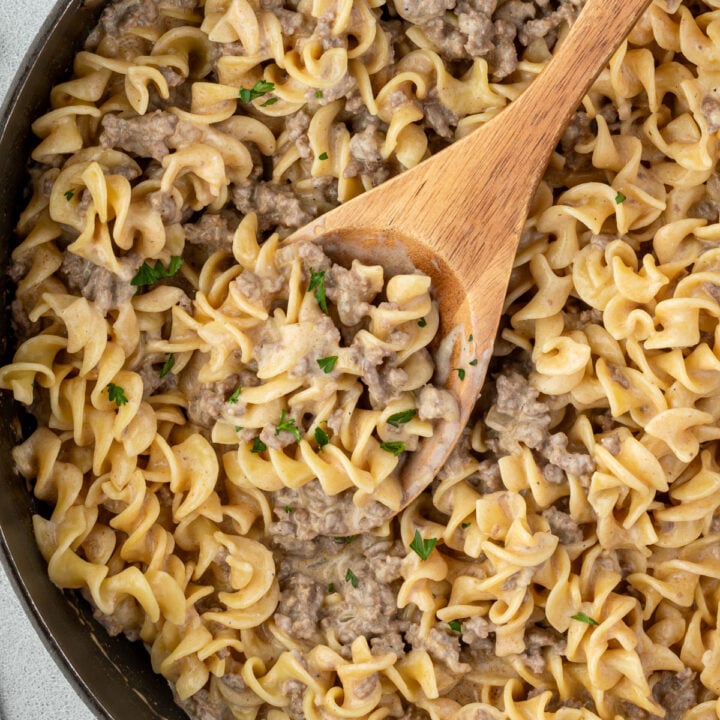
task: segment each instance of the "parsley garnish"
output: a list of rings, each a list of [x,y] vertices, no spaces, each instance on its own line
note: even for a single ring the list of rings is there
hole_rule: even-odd
[[[283,431],[290,432],[295,438],[298,443],[301,439],[301,435],[294,418],[287,418],[284,408],[282,411],[280,420],[276,427],[275,434],[277,436]]]
[[[626,197],[622,192],[618,192],[615,198],[615,200],[616,204],[620,204],[624,202],[627,198]]]
[[[354,588],[358,588],[358,579],[351,569],[348,568],[345,577],[346,581],[351,583]]]
[[[405,442],[401,441],[393,441],[391,442],[383,442],[379,445],[381,449],[394,455],[399,456],[405,449]]]
[[[316,441],[318,446],[318,450],[322,450],[329,442],[329,438],[327,434],[323,429],[318,426],[315,430],[314,435]]]
[[[461,368],[456,368],[457,373],[460,380],[462,381],[466,378],[466,373],[465,369]]]
[[[238,386],[228,399],[227,402],[231,404],[237,404],[239,400],[240,394],[241,396],[242,387]]]
[[[479,360],[475,359],[471,361],[470,360],[469,365],[474,367],[477,366]]]
[[[74,197],[75,191],[72,189],[65,191],[64,195],[67,201],[69,201]]]
[[[462,629],[461,624],[459,620],[453,620],[448,622],[448,625],[451,630],[456,633],[460,633]]]
[[[242,102],[247,103],[262,96],[275,89],[274,83],[263,80],[258,80],[251,89],[241,87],[239,91],[239,96]]]
[[[419,327],[423,328],[426,327],[427,323],[427,322],[425,318],[421,318],[417,323]]]
[[[328,356],[323,358],[319,358],[317,361],[318,366],[328,375],[333,370],[338,359],[338,356]]]
[[[161,260],[157,260],[154,267],[145,261],[131,281],[131,285],[136,286],[142,286],[151,285],[161,279],[173,277],[175,276],[183,264],[183,258],[178,256],[173,256],[170,261],[167,268],[167,270]]]
[[[461,524],[462,529],[466,529],[471,526],[471,522],[465,522]]]
[[[470,334],[468,337],[468,342],[471,343],[474,341],[474,337],[473,334]]]
[[[335,588],[334,583],[329,583],[327,587],[327,590],[328,594],[332,594],[335,592]]]
[[[596,620],[586,615],[585,613],[580,612],[570,617],[573,619],[593,626],[597,626],[600,624]]]
[[[394,414],[388,417],[387,423],[394,427],[398,428],[400,424],[404,424],[410,421],[416,414],[416,409],[409,409]]]
[[[325,283],[325,272],[324,270],[316,272],[311,269],[310,272],[311,277],[310,278],[309,291],[315,290],[314,296],[323,312],[327,313],[328,311],[327,307]]]
[[[108,397],[110,402],[115,402],[118,407],[128,403],[128,399],[125,393],[123,388],[110,382],[106,388],[108,393]]]
[[[315,97],[319,99],[323,97],[323,91],[321,90],[317,90],[315,93]]]
[[[345,545],[349,544],[355,540],[359,536],[355,535],[348,536],[338,536],[334,537],[334,542],[338,544]]]
[[[235,432],[239,432],[243,430],[243,427],[238,425],[235,425],[234,428]]]
[[[251,449],[251,453],[258,453],[263,452],[267,450],[267,445],[262,441],[257,436],[253,441]]]
[[[423,539],[418,529],[416,529],[414,537],[409,547],[423,560],[427,560],[430,554],[435,547],[438,541],[436,538]]]
[[[160,378],[164,377],[171,371],[174,366],[175,362],[175,357],[173,353],[168,353],[164,364],[160,372]]]
[[[271,97],[262,103],[261,102],[261,107],[264,107],[273,105],[279,101],[279,97]]]
[[[290,514],[294,512],[294,508],[291,507],[293,506],[287,505],[286,505],[284,509],[284,511],[288,514]]]
[[[318,157],[319,160],[323,161],[328,159],[328,157],[329,157],[327,152],[322,152]]]

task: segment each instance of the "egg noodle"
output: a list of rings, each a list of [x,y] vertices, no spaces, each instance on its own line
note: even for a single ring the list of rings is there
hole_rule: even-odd
[[[74,64],[72,78],[52,88],[49,111],[33,123],[32,197],[20,218],[10,274],[18,284],[12,309],[19,344],[12,363],[0,369],[0,385],[33,411],[39,426],[14,452],[14,460],[48,511],[34,517],[35,537],[57,587],[81,590],[108,631],[142,641],[182,707],[195,719],[431,718],[444,720],[670,718],[720,718],[720,424],[720,176],[716,171],[720,122],[720,1],[655,0],[588,93],[559,146],[536,195],[516,259],[488,379],[464,438],[431,487],[393,520],[386,517],[399,504],[397,469],[438,420],[456,418],[454,400],[431,383],[436,364],[428,351],[438,323],[428,278],[418,273],[386,279],[381,267],[336,267],[316,246],[288,246],[282,240],[296,227],[409,167],[494,117],[538,75],[583,4],[580,0],[118,0],[109,4]],[[358,508],[378,511],[376,531],[343,538],[343,517]]]

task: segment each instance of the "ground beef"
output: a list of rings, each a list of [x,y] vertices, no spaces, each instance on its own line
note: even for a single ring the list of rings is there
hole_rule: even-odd
[[[71,252],[65,252],[60,272],[70,290],[81,295],[94,303],[105,315],[109,311],[117,308],[130,300],[137,290],[130,282],[136,271],[136,264],[124,263],[123,268],[124,273],[122,277]]]
[[[398,14],[404,19],[414,24],[423,24],[434,18],[442,16],[446,11],[455,8],[456,0],[392,0]]]
[[[553,655],[564,655],[566,651],[566,640],[561,634],[550,628],[532,627],[526,631],[525,640],[526,650],[520,656],[526,666],[535,674],[542,674],[546,666],[546,653],[548,652]]]
[[[236,208],[245,215],[253,212],[257,213],[259,223],[258,227],[262,231],[273,229],[278,226],[290,229],[296,229],[308,223],[314,217],[303,205],[301,199],[295,194],[290,186],[264,181],[256,183],[249,181],[234,186],[232,192],[232,199]]]
[[[572,452],[568,451],[568,439],[565,433],[559,432],[548,436],[543,444],[541,448],[541,453],[551,464],[560,468],[566,472],[581,478],[589,478],[595,468],[595,463],[592,457],[585,452]]]
[[[177,116],[159,110],[142,116],[133,117],[126,119],[111,113],[104,115],[101,124],[102,131],[100,135],[99,141],[102,146],[122,150],[139,157],[150,158],[160,161],[170,152],[169,140],[174,135],[178,122]]]
[[[450,673],[457,675],[462,675],[470,671],[470,666],[460,661],[460,636],[448,627],[437,626],[432,627],[428,633],[424,635],[419,624],[412,624],[406,633],[406,640],[416,649],[426,650],[434,659],[445,666]]]
[[[197,373],[203,361],[202,355],[198,354],[185,369],[181,376],[179,387],[184,394],[188,401],[187,414],[190,421],[199,427],[210,429],[221,416],[227,404],[228,399],[241,383],[237,375],[231,375],[220,382],[202,383],[197,379]]]
[[[662,671],[658,680],[652,687],[653,697],[660,706],[666,710],[665,720],[682,720],[686,712],[698,705],[702,686],[696,673],[688,667],[677,674],[670,671]]]
[[[426,385],[419,392],[417,398],[417,409],[418,417],[423,420],[435,420],[442,419],[451,422],[457,422],[459,415],[459,409],[458,402],[454,395],[448,391],[431,385]]]
[[[344,171],[344,176],[349,178],[361,175],[370,177],[373,185],[377,185],[385,181],[391,175],[391,169],[384,160],[381,153],[381,147],[384,142],[384,135],[380,131],[377,124],[368,124],[363,131],[352,136],[349,144],[350,160]]]
[[[222,249],[230,251],[234,233],[239,223],[239,218],[229,210],[219,213],[206,213],[195,223],[190,223],[183,225],[186,241],[191,244],[200,245],[206,248],[211,252]]]
[[[318,630],[319,614],[324,598],[327,593],[326,586],[321,584],[304,574],[294,574],[281,584],[281,591],[279,603],[274,618],[279,628],[294,638],[309,640],[314,638]]]
[[[224,702],[213,702],[210,698],[209,692],[205,689],[201,689],[185,700],[181,700],[173,687],[174,695],[174,701],[194,720],[223,720],[227,717],[225,711],[227,707]]]
[[[579,525],[569,514],[551,506],[543,511],[542,515],[549,523],[551,532],[558,537],[561,543],[566,545],[581,542],[584,537]]]

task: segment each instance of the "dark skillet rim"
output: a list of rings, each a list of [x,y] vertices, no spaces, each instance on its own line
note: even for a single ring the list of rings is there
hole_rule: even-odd
[[[12,586],[34,628],[64,675],[92,713],[102,720],[128,720],[134,717],[174,720],[187,720],[187,715],[174,704],[169,687],[161,677],[152,673],[148,654],[139,642],[131,643],[121,636],[113,639],[93,618],[91,607],[74,592],[61,592],[49,581],[46,564],[36,547],[30,524],[30,514],[41,509],[13,468],[9,450],[20,438],[18,416],[23,413],[8,392],[0,391],[0,559]],[[10,290],[7,269],[19,210],[24,206],[23,195],[31,140],[30,123],[47,109],[50,87],[63,77],[68,77],[74,54],[97,19],[104,1],[57,0],[34,39],[12,81],[0,110],[0,294],[6,311],[0,314],[0,363],[10,360],[12,347],[9,313]]]

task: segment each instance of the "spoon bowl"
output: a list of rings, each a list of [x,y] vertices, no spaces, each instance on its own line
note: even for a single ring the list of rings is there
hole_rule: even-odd
[[[587,0],[583,10],[543,71],[522,95],[484,126],[416,166],[322,216],[289,236],[288,241],[315,241],[336,261],[347,265],[355,258],[366,264],[383,265],[387,276],[418,269],[430,276],[440,314],[439,334],[445,346],[452,345],[447,361],[438,365],[435,379],[458,398],[460,410],[458,420],[439,422],[430,438],[424,439],[401,467],[402,510],[431,483],[457,443],[480,394],[490,360],[516,250],[530,205],[555,147],[587,90],[649,4],[651,0]],[[391,516],[390,510],[369,517],[354,511],[347,519],[347,535],[368,530]]]

